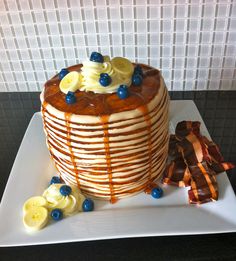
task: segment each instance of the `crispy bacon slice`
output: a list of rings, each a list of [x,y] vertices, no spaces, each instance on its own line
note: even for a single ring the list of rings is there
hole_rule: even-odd
[[[175,160],[168,164],[166,167],[162,181],[163,184],[173,185],[181,187],[185,187],[190,186],[190,182],[191,178],[189,170],[186,165],[182,158],[178,159],[180,160]]]
[[[210,156],[208,162],[207,160],[208,165],[211,169],[215,171],[216,174],[218,174],[224,171],[231,169],[235,167],[235,165],[229,162],[225,162],[223,157],[220,151],[219,146],[212,141],[208,140],[207,137],[204,136],[202,137],[204,142],[207,146],[207,148],[209,155]]]
[[[210,159],[210,157],[206,146],[201,139],[201,137],[199,134],[198,136],[193,133],[191,133],[189,134],[179,142],[177,146],[179,151],[184,159],[187,165],[194,165],[199,162],[205,161]]]
[[[219,146],[212,141],[210,141],[207,137],[203,136],[202,137],[203,141],[206,145],[211,158],[211,160],[215,161],[216,162],[223,162],[224,160],[224,159],[219,149]]]
[[[179,142],[176,137],[177,136],[172,134],[170,135],[169,144],[169,150],[168,152],[169,156],[175,157],[178,152],[177,147],[178,142]]]
[[[209,168],[210,168],[216,173],[214,174],[218,174],[230,169],[231,169],[235,167],[235,165],[229,162],[211,162],[213,163],[208,163]]]
[[[201,135],[200,130],[200,122],[182,121],[177,124],[175,134],[170,136],[169,153],[173,160],[166,166],[162,181],[163,183],[181,187],[192,186],[188,192],[190,204],[200,204],[217,200],[218,198],[218,188],[215,175],[226,170],[233,168],[235,165],[225,161],[218,147],[214,142],[209,140],[204,136]]]
[[[177,138],[178,139],[180,140],[184,138],[190,134],[191,133],[195,133],[193,134],[199,135],[200,133],[200,125],[201,123],[197,121],[183,121],[178,123],[175,130],[175,134]]]
[[[194,166],[190,166],[189,168],[191,175],[191,188],[188,192],[189,196],[189,202],[193,204],[200,204],[208,202],[217,200],[218,198],[218,188],[215,175],[214,174],[208,166],[206,162],[201,162],[203,163],[198,163]]]

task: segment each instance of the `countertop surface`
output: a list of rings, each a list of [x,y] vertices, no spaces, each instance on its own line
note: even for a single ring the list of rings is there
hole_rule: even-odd
[[[70,260],[76,259],[81,260],[236,260],[236,233],[228,233],[226,234],[200,235],[192,236],[172,236],[107,240],[49,245],[24,247],[0,248],[0,260]],[[225,160],[236,163],[236,91],[200,91],[196,92],[170,92],[171,100],[193,100],[197,106],[200,113],[208,129],[213,140],[219,145]],[[0,93],[0,198],[2,195],[5,187],[16,155],[22,139],[29,122],[33,114],[40,110],[39,93]],[[235,169],[228,172],[228,177],[236,193],[236,171]]]

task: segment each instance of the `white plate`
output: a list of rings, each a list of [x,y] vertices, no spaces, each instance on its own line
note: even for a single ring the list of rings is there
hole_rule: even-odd
[[[175,235],[200,234],[230,232],[236,231],[236,199],[234,193],[225,172],[217,176],[220,194],[218,202],[213,202],[198,206],[188,204],[187,188],[178,188],[171,186],[164,186],[164,197],[158,200],[154,199],[149,195],[142,193],[136,196],[122,200],[113,205],[104,201],[95,201],[96,211],[87,213],[80,213],[56,223],[50,225],[38,232],[31,234],[27,233],[22,222],[22,207],[25,200],[34,195],[40,195],[47,186],[50,179],[56,172],[49,157],[49,154],[45,144],[45,137],[42,126],[42,121],[40,113],[36,113],[33,117],[26,132],[14,163],[1,203],[0,210],[0,246],[9,246],[32,245],[56,243],[93,240],[118,238]],[[203,134],[210,136],[195,105],[192,101],[171,101],[170,111],[171,127],[173,132],[176,123],[182,120],[198,120],[202,122],[201,129]]]

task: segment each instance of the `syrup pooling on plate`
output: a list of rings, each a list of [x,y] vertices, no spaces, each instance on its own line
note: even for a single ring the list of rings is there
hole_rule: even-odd
[[[65,93],[58,91],[60,82],[57,76],[46,83],[41,99],[47,101],[49,105],[44,112],[45,124],[47,131],[47,141],[51,149],[53,159],[63,180],[71,184],[77,184],[79,179],[80,189],[85,193],[98,198],[109,200],[113,203],[121,198],[136,194],[142,191],[161,174],[166,160],[169,136],[168,131],[168,115],[169,97],[163,80],[158,70],[145,65],[140,65],[142,72],[135,70],[138,75],[135,79],[135,83],[127,87],[128,95],[123,97],[113,93],[96,93],[92,91],[81,91],[82,86],[75,92],[76,102],[72,104],[65,104]],[[103,79],[95,89],[107,88],[114,83],[114,74],[109,73],[111,78],[102,74]],[[93,77],[91,68],[86,68],[84,77]],[[81,71],[81,65],[68,68],[69,71]],[[118,69],[118,73],[124,73],[124,71]],[[88,66],[93,66],[91,61]],[[120,59],[115,65],[119,65]],[[66,86],[62,86],[64,91]],[[101,67],[99,64],[97,69]]]

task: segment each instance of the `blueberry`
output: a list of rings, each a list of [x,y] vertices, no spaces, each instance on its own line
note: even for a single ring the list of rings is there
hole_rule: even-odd
[[[66,96],[66,103],[68,104],[72,104],[76,102],[76,98],[74,92],[69,91]]]
[[[84,200],[82,207],[84,212],[93,211],[94,209],[94,203],[92,199],[87,198],[87,199]]]
[[[152,197],[157,199],[162,197],[163,193],[163,191],[160,187],[156,187],[152,189],[151,193]]]
[[[99,63],[103,63],[104,61],[104,57],[102,56],[103,55],[97,52],[92,52],[91,56],[90,57],[90,61],[96,62]]]
[[[59,73],[59,79],[61,80],[70,72],[66,69],[65,68],[61,69],[61,71]]]
[[[134,74],[132,77],[132,84],[138,86],[142,84],[142,80],[143,80],[142,76],[139,74]]]
[[[60,191],[61,195],[66,196],[70,195],[72,191],[71,187],[67,185],[64,185],[60,187]]]
[[[120,85],[117,91],[117,94],[120,99],[124,99],[128,97],[129,96],[128,87],[125,85]]]
[[[110,78],[109,74],[105,73],[101,73],[100,76],[100,78]]]
[[[51,212],[51,216],[53,220],[58,221],[62,219],[63,217],[63,213],[61,209],[53,209]]]
[[[106,86],[110,85],[110,84],[112,81],[111,77],[106,73],[104,73],[100,74],[100,76],[99,82],[102,86],[106,87]]]
[[[61,183],[60,177],[56,176],[53,176],[50,182],[50,186],[52,184],[57,184]]]
[[[143,74],[142,67],[140,65],[136,65],[134,69],[134,74],[138,74],[142,76],[143,76]]]

